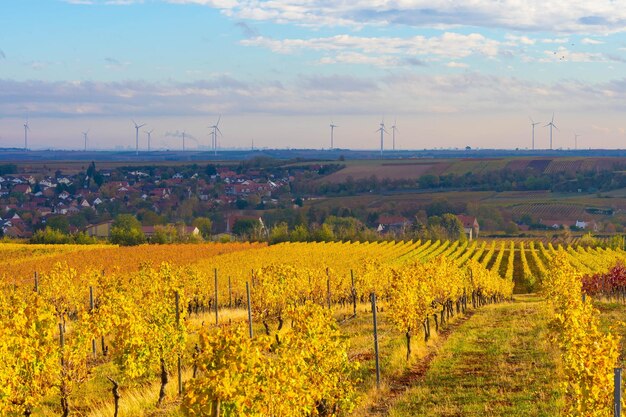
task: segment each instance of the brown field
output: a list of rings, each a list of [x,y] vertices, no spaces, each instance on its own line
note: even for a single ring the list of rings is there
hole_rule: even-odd
[[[61,170],[64,175],[73,175],[84,171],[88,168],[91,161],[44,161],[40,162],[22,161],[15,162],[9,161],[5,161],[5,163],[16,163],[19,168],[20,174],[31,175],[53,175],[57,170]],[[217,161],[213,160],[199,161],[192,161],[96,161],[95,163],[98,169],[106,169],[113,170],[117,168],[130,166],[134,167],[163,166],[173,167],[182,166],[187,166],[195,164],[203,169],[207,164],[230,165],[235,165],[238,161]]]
[[[345,168],[328,176],[323,179],[324,182],[336,183],[345,181],[350,177],[355,180],[370,178],[373,175],[380,179],[389,179],[393,180],[406,179],[416,179],[425,174],[440,174],[448,167],[449,163],[439,162],[424,162],[388,163],[384,163],[380,160],[378,164],[357,164],[349,165]]]
[[[511,207],[511,213],[515,216],[520,216],[528,214],[538,219],[568,219],[566,220],[575,219],[582,220],[591,218],[592,216],[584,211],[584,207],[578,205],[570,204],[537,203],[532,203],[530,204],[521,204]]]

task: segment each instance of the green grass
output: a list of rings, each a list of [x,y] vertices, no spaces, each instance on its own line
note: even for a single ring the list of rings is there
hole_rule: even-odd
[[[545,303],[534,296],[518,295],[513,303],[485,306],[452,334],[443,346],[422,380],[415,381],[414,386],[407,391],[390,410],[390,417],[419,416],[542,416],[551,417],[560,415],[564,402],[558,386],[561,379],[559,372],[558,353],[550,342]]]

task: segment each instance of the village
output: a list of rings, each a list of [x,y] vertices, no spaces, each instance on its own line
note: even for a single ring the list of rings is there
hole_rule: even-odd
[[[291,199],[284,199],[289,190],[290,177],[273,178],[253,169],[239,175],[229,167],[218,167],[208,174],[206,169],[193,170],[190,166],[177,171],[170,168],[143,170],[96,170],[93,163],[85,173],[66,175],[59,171],[52,175],[10,174],[0,176],[0,222],[3,235],[12,238],[30,238],[35,230],[53,226],[67,233],[85,232],[89,235],[104,238],[110,233],[110,225],[119,213],[132,213],[142,220],[145,233],[149,237],[156,224],[173,223],[190,223],[190,219],[203,215],[213,218],[220,231],[229,232],[235,218],[227,215],[222,223],[216,214],[248,208],[267,208],[291,205]],[[184,233],[198,233],[194,228],[187,226]]]

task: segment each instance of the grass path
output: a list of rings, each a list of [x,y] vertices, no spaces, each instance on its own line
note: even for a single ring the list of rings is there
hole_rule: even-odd
[[[541,416],[552,417],[561,415],[563,400],[559,390],[558,352],[548,339],[547,315],[543,301],[531,295],[517,295],[514,302],[487,306],[480,309],[449,336],[423,376],[415,379],[412,385],[389,411],[388,415],[393,417],[418,416]]]

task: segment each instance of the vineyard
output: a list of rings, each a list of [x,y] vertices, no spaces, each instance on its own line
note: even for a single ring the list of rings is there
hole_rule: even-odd
[[[541,291],[547,301],[544,317],[553,322],[554,339],[561,351],[563,395],[571,415],[605,415],[610,406],[608,383],[619,353],[619,338],[601,330],[590,297],[625,299],[626,275],[614,267],[626,260],[626,251],[612,249],[507,241],[420,241],[364,243],[286,243],[270,246],[252,243],[144,246],[137,247],[3,244],[0,253],[3,264],[0,289],[0,414],[20,416],[86,415],[96,416],[172,415],[177,416],[299,416],[382,415],[390,411],[380,405],[381,397],[399,395],[393,385],[462,321],[478,311],[510,301],[514,293]]]

